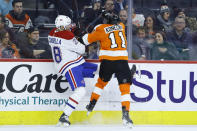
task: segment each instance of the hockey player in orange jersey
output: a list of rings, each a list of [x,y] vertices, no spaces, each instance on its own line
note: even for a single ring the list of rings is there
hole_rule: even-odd
[[[104,89],[104,88],[110,80],[113,74],[115,74],[117,78],[118,81],[121,94],[122,116],[123,124],[129,127],[132,127],[133,123],[129,116],[130,104],[130,86],[132,82],[132,78],[136,70],[135,64],[133,67],[130,72],[129,64],[128,66],[128,61],[127,42],[125,34],[125,26],[123,23],[119,23],[119,19],[118,16],[112,13],[108,12],[103,12],[104,22],[107,24],[103,24],[96,26],[92,32],[84,35],[81,41],[82,41],[87,45],[92,43],[98,41],[100,42],[100,46],[99,59],[101,62],[100,66],[99,77],[95,86],[95,88],[91,95],[90,102],[87,106],[86,109],[87,107],[88,112],[91,112],[95,106],[95,105],[98,100]]]

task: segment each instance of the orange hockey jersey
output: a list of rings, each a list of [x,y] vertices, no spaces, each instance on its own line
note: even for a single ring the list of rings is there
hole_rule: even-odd
[[[101,42],[100,43],[100,47],[99,58],[100,60],[104,59],[109,60],[128,60],[127,43],[126,37],[125,34],[125,27],[123,23],[121,23],[117,25],[106,24],[102,24],[95,27],[93,32],[91,33],[85,34],[82,38],[85,44],[87,45],[97,41]]]

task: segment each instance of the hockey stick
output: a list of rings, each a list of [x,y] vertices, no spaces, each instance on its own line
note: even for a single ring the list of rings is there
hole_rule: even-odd
[[[88,29],[98,21],[102,16],[102,14],[100,14],[97,18],[90,23],[85,29],[86,32],[88,32]]]
[[[74,3],[76,11],[76,19],[77,27],[81,28],[79,27],[81,27],[80,24],[79,18],[80,20],[79,13],[77,0],[74,0]]]
[[[63,0],[59,0],[60,4],[61,4],[66,7],[69,11],[71,15],[71,16],[73,20],[73,15],[74,17],[73,12],[73,11]]]

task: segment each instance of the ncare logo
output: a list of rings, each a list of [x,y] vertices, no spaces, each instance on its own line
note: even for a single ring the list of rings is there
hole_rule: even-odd
[[[20,70],[28,71],[30,74],[32,71],[32,65],[26,64],[22,64],[14,67],[8,72],[7,76],[3,75],[5,74],[0,74],[0,93],[2,93],[8,90],[11,92],[16,93],[21,93],[25,92],[32,93],[36,92],[37,93],[50,93],[52,92],[50,88],[51,86],[51,82],[54,81],[55,81],[55,90],[59,93],[63,93],[67,91],[69,87],[61,87],[60,84],[63,83],[68,83],[68,82],[64,77],[60,76],[59,75],[59,78],[57,74],[50,74],[46,76],[44,76],[46,80],[44,87],[45,88],[41,88],[41,87],[43,80],[43,75],[41,74],[35,74],[29,78],[29,82],[32,84],[29,84],[29,85],[25,83],[19,87],[15,87],[13,83],[13,80],[17,78],[16,77],[15,74]],[[7,89],[3,88],[3,86],[4,82],[5,82]],[[22,80],[22,77],[26,77],[25,76],[21,76],[21,78]],[[35,81],[36,79],[36,83]],[[33,81],[35,82],[32,82]]]
[[[157,71],[157,75],[156,78],[155,77],[155,75],[153,78],[153,74],[149,71],[145,70],[141,70],[141,75],[147,76],[148,78],[149,79],[156,79],[156,90],[157,91],[156,93],[158,100],[162,102],[162,103],[166,103],[166,99],[162,93],[162,85],[166,87],[167,86],[169,87],[169,99],[174,103],[180,103],[184,102],[187,93],[185,92],[187,91],[186,88],[187,88],[186,84],[188,81],[186,80],[182,80],[182,85],[178,85],[181,87],[180,90],[182,89],[180,98],[175,98],[173,93],[177,91],[174,88],[174,80],[169,80],[169,84],[170,85],[166,85],[167,79],[166,81],[163,77],[162,79],[162,71]],[[132,99],[137,102],[146,102],[150,101],[153,97],[153,87],[144,82],[143,83],[138,81],[135,79],[133,79],[133,84],[138,87],[136,88],[141,88],[147,91],[148,91],[148,96],[144,97],[140,97],[140,98],[135,95],[135,93],[132,93],[130,94]],[[194,79],[194,72],[189,72],[189,95],[190,99],[195,103],[197,103],[197,89],[194,88],[197,88],[197,80]],[[138,72],[137,73],[138,75]]]

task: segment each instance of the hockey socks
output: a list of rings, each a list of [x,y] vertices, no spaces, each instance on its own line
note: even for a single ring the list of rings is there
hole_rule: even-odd
[[[83,97],[85,95],[86,91],[84,87],[80,87],[76,89],[73,94],[69,97],[65,107],[63,111],[64,111],[64,113],[68,116],[72,115],[71,114],[76,108],[79,103],[79,102]]]
[[[90,102],[86,107],[87,111],[88,111],[87,115],[88,115],[90,111],[91,113],[94,108],[96,104],[96,103],[101,95],[105,86],[106,86],[108,82],[106,82],[102,81],[99,77],[98,79],[93,92],[92,93],[90,100]]]
[[[97,83],[95,85],[94,92],[93,90],[90,100],[91,102],[93,99],[97,101],[102,93],[104,88],[107,84],[109,82],[105,82],[103,81],[99,78],[98,77]]]
[[[128,112],[130,108],[130,98],[131,100],[130,95],[130,83],[125,83],[127,84],[120,84],[121,99],[122,108],[123,107],[125,107]]]

